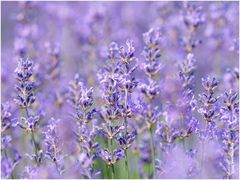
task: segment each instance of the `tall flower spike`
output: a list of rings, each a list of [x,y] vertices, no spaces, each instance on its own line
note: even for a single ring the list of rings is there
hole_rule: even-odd
[[[187,56],[187,57],[179,66],[180,71],[179,74],[181,81],[182,79],[183,84],[184,85],[182,85],[184,89],[187,88],[191,88],[191,83],[194,77],[194,72],[196,68],[195,65],[196,60],[195,59],[193,54],[189,53]]]
[[[210,77],[209,77],[205,79],[202,79],[202,85],[205,91],[203,94],[199,95],[200,98],[199,101],[202,105],[202,108],[199,109],[199,111],[204,117],[208,122],[210,122],[214,119],[215,109],[214,104],[217,102],[218,98],[219,97],[215,98],[214,95],[214,90],[217,88],[218,84],[218,83],[215,78],[210,79]]]
[[[22,108],[27,108],[32,105],[35,101],[36,98],[34,94],[34,81],[30,78],[32,78],[33,71],[32,73],[33,63],[29,59],[25,58],[24,59],[20,59],[18,63],[18,66],[15,71],[17,75],[17,79],[19,83],[16,87],[18,94],[17,99],[15,99],[16,103]]]
[[[22,58],[24,59],[20,59],[19,58],[18,65],[15,71],[17,74],[18,85],[16,86],[17,92],[17,99],[15,99],[15,100],[17,104],[20,108],[25,110],[25,116],[22,116],[18,119],[16,118],[12,120],[12,124],[13,126],[17,126],[17,125],[26,130],[26,131],[31,133],[31,138],[32,144],[34,148],[34,155],[33,155],[29,157],[34,157],[36,164],[39,165],[41,160],[41,156],[40,145],[36,140],[35,137],[36,129],[36,125],[39,124],[40,117],[37,115],[31,115],[29,111],[30,108],[31,110],[32,105],[35,101],[36,97],[35,96],[35,91],[34,93],[35,87],[33,77],[33,63],[27,58]]]
[[[46,149],[45,150],[44,155],[52,161],[56,166],[56,167],[60,174],[63,172],[63,167],[61,162],[63,159],[64,158],[62,152],[61,146],[62,146],[60,138],[57,135],[57,128],[58,122],[61,120],[56,120],[53,118],[52,118],[49,120],[44,132],[42,134],[43,140],[45,144]]]
[[[155,173],[155,156],[154,135],[155,133],[153,129],[154,125],[159,119],[159,106],[153,107],[158,94],[160,93],[160,89],[158,79],[159,72],[162,67],[162,64],[160,63],[161,51],[161,45],[162,37],[159,29],[150,29],[149,31],[143,34],[143,39],[145,44],[143,52],[144,59],[144,63],[141,64],[141,67],[147,77],[147,83],[141,83],[139,87],[141,92],[145,96],[144,111],[141,112],[141,116],[147,126],[147,130],[149,131],[151,140],[151,151],[152,171],[153,177],[154,179]]]
[[[159,59],[161,55],[161,51],[160,47],[161,41],[162,39],[161,34],[159,29],[150,29],[149,31],[143,34],[143,39],[145,43],[146,46],[144,48],[143,54],[146,59],[147,60],[151,61],[155,61]]]
[[[225,173],[225,177],[228,178],[232,178],[236,177],[234,167],[235,166],[234,162],[237,151],[239,148],[238,143],[239,145],[239,103],[237,97],[238,97],[238,93],[234,92],[231,90],[229,91],[224,93],[223,98],[222,96],[223,101],[223,105],[220,110],[220,118],[223,123],[223,126],[220,131],[220,138],[223,150],[222,157],[222,161],[221,159],[220,163]]]
[[[80,107],[80,100],[82,95],[83,83],[80,81],[79,74],[77,74],[74,76],[74,80],[70,81],[69,83],[68,98],[68,102],[74,107],[72,108],[79,109]]]
[[[124,138],[127,142],[127,134],[129,134],[129,122],[128,118],[132,118],[134,114],[132,113],[134,108],[130,105],[133,105],[132,96],[132,95],[138,84],[133,74],[133,73],[136,69],[137,66],[136,66],[133,61],[137,58],[134,57],[135,48],[133,46],[133,41],[129,40],[126,41],[127,48],[121,47],[119,51],[121,63],[120,64],[120,79],[121,77],[120,83],[120,87],[122,94],[120,97],[123,105],[123,109],[122,114],[123,117],[125,130],[124,134]],[[128,160],[127,157],[128,146],[125,146],[124,152],[125,154],[125,165],[127,172],[127,178],[129,178]],[[134,135],[133,138],[135,138]]]
[[[81,125],[84,123],[88,123],[90,121],[94,118],[93,116],[96,112],[96,111],[93,107],[92,109],[93,101],[93,88],[87,89],[86,90],[83,86],[83,83],[80,81],[79,76],[80,75],[76,74],[73,81],[70,81],[69,85],[68,96],[68,100],[72,106],[76,111],[73,115],[74,119]]]

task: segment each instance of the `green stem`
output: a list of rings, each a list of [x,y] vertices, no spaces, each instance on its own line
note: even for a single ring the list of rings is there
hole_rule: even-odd
[[[125,167],[127,174],[127,179],[129,179],[129,175],[128,160],[127,149],[124,150],[125,156]],[[128,124],[127,121],[127,117],[124,117],[124,122],[125,130],[125,134],[124,135],[126,140],[127,132],[127,128]],[[125,102],[124,106],[125,104],[125,109],[127,109],[127,105],[128,95],[128,91],[126,88],[125,93]]]
[[[34,147],[35,156],[35,160],[38,167],[39,166],[38,157],[38,150],[37,143],[36,143],[33,130],[31,130],[31,140]],[[26,112],[27,118],[29,118],[29,113],[27,107],[25,108]]]
[[[115,179],[115,175],[114,164],[111,165],[112,173],[112,179]]]
[[[231,139],[230,141],[230,178],[233,178],[234,172],[234,143]],[[231,123],[232,121],[232,116],[233,118],[232,113],[231,111],[230,117]],[[232,130],[232,125],[230,125],[229,130],[230,128],[230,133]]]
[[[150,168],[151,170],[151,165],[149,164],[147,164],[147,170],[149,180],[151,177],[151,171]]]
[[[185,137],[182,139],[182,144],[184,152],[186,151],[186,148]]]
[[[201,160],[201,170],[203,170],[204,158],[205,144],[205,139],[203,139],[202,146]],[[208,126],[208,122],[206,120],[205,124],[205,128],[206,130]]]
[[[155,177],[155,152],[154,143],[153,136],[152,127],[148,130],[150,130],[151,138],[151,148],[152,162],[153,177],[154,179]]]
[[[35,160],[38,166],[39,166],[38,157],[38,150],[34,135],[34,133],[35,132],[31,131],[31,139],[34,147],[35,155]]]
[[[127,150],[124,150],[125,156],[125,167],[127,174],[127,179],[129,179],[129,175],[128,162],[128,157]]]
[[[230,159],[231,165],[231,169],[230,174],[231,178],[233,178],[234,170],[234,144],[235,143],[231,142],[230,149],[230,153],[231,161]]]
[[[111,165],[112,175],[112,179],[116,178],[115,177],[114,173],[115,175],[114,168],[114,164]],[[111,155],[113,152],[113,140],[111,137],[110,142]]]

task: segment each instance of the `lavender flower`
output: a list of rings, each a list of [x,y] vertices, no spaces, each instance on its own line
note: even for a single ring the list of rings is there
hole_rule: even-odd
[[[106,149],[102,149],[101,152],[100,157],[110,166],[111,166],[117,162],[119,160],[124,157],[124,152],[123,150],[119,148],[116,149],[112,152],[113,153],[109,152],[109,150],[105,148]]]
[[[146,99],[146,103],[144,103],[144,108],[145,110],[141,113],[143,118],[147,125],[147,129],[148,129],[151,135],[151,144],[152,160],[153,178],[155,175],[155,165],[154,161],[155,157],[154,136],[154,131],[153,129],[156,122],[159,121],[159,106],[153,106],[155,101],[157,100],[157,96],[160,92],[160,88],[158,80],[156,76],[159,75],[159,71],[162,67],[162,64],[160,63],[161,51],[161,43],[162,39],[161,34],[159,29],[150,29],[148,32],[143,34],[143,39],[145,43],[143,54],[145,61],[141,66],[148,80],[148,83],[144,83],[140,84],[140,89],[141,91],[144,95]]]
[[[76,74],[74,79],[75,80],[70,82],[68,97],[68,99],[71,105],[75,108],[76,112],[74,115],[73,115],[77,122],[81,125],[84,123],[87,123],[93,119],[93,116],[96,112],[96,110],[92,108],[93,102],[93,90],[92,88],[88,89],[84,89],[82,82],[80,82],[79,76],[80,75]]]
[[[223,99],[223,106],[220,111],[220,116],[223,123],[223,127],[220,131],[220,138],[222,143],[223,153],[223,160],[219,162],[222,166],[222,167],[225,172],[225,177],[228,178],[234,178],[235,176],[234,164],[235,154],[239,147],[237,144],[239,143],[239,137],[238,133],[239,129],[238,124],[239,126],[239,103],[237,99],[238,93],[234,93],[231,89],[229,92],[225,92]]]
[[[46,129],[42,134],[43,140],[45,144],[46,149],[44,153],[44,155],[48,158],[55,164],[57,169],[60,174],[62,174],[64,170],[64,168],[61,163],[64,157],[61,148],[62,150],[62,146],[60,138],[57,135],[57,125],[60,120],[56,120],[53,118],[51,118],[48,122]]]
[[[18,63],[18,66],[15,71],[17,75],[17,79],[19,83],[19,84],[16,88],[18,92],[18,96],[16,100],[15,99],[16,103],[21,107],[19,108],[25,108],[25,109],[32,105],[35,101],[36,98],[34,94],[34,83],[31,79],[33,72],[32,73],[33,63],[28,59],[20,59]]]
[[[203,94],[199,95],[200,98],[199,101],[200,102],[202,106],[201,107],[198,111],[203,116],[205,121],[208,122],[212,122],[218,115],[216,111],[216,107],[215,105],[218,99],[218,96],[216,99],[214,96],[214,90],[217,88],[218,84],[218,83],[215,78],[212,78],[212,80],[209,76],[207,79],[202,79],[202,85],[205,91]]]
[[[184,60],[179,66],[180,71],[179,73],[180,79],[181,79],[183,84],[183,88],[191,88],[193,77],[194,79],[194,70],[196,69],[195,64],[196,60],[194,59],[194,55],[190,53],[187,56],[186,60]]]
[[[129,149],[132,145],[133,141],[135,140],[137,135],[137,131],[135,130],[134,129],[131,133],[127,132],[126,136],[121,136],[117,138],[117,141],[120,147],[124,150],[125,150]]]
[[[17,69],[15,71],[17,74],[17,79],[20,85],[16,86],[16,87],[18,94],[17,100],[16,98],[15,101],[20,108],[25,110],[26,114],[26,117],[21,117],[19,120],[15,119],[13,123],[15,127],[17,125],[26,130],[26,131],[31,133],[31,140],[34,147],[34,151],[35,153],[33,156],[38,166],[41,160],[41,154],[39,143],[36,142],[35,136],[36,130],[36,126],[39,122],[40,118],[38,115],[32,115],[29,113],[29,109],[35,101],[36,98],[34,92],[34,81],[31,80],[32,74],[33,74],[32,69],[33,65],[32,61],[31,61],[26,58],[27,59],[21,59],[19,60]]]

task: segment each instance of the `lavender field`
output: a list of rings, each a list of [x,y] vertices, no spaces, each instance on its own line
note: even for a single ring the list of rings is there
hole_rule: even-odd
[[[1,178],[6,179],[34,178],[41,179],[161,179],[239,179],[239,2],[178,2],[1,2]]]

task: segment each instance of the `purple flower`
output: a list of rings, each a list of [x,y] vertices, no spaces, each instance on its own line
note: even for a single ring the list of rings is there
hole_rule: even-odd
[[[137,135],[137,131],[135,130],[131,131],[133,132],[128,132],[127,131],[126,136],[121,136],[117,138],[117,141],[120,147],[124,150],[129,149],[132,145],[133,141],[136,139]]]
[[[33,131],[35,130],[37,125],[38,125],[40,120],[40,116],[30,116],[26,118],[24,117],[20,117],[22,118],[15,123],[13,124],[17,125],[22,128],[26,130],[27,131]]]
[[[134,59],[134,55],[135,49],[133,46],[133,41],[129,40],[126,41],[127,49],[123,48],[125,47],[121,47],[119,48],[119,52],[120,58],[123,63],[128,64]]]
[[[57,130],[58,124],[60,121],[61,120],[56,120],[53,118],[51,118],[48,122],[47,127],[46,125],[44,132],[43,130],[42,137],[45,145],[45,149],[43,153],[45,157],[49,158],[56,166],[57,170],[58,170],[59,174],[62,174],[64,170],[64,168],[62,162],[64,158],[64,155],[62,149],[62,142],[60,138],[57,133]]]
[[[156,82],[152,80],[150,80],[149,84],[144,84],[144,83],[139,86],[141,87],[139,87],[141,91],[150,101],[156,98],[156,97],[160,92],[160,88],[157,82]]]
[[[69,89],[68,94],[68,99],[71,105],[76,109],[77,113],[79,113],[79,117],[81,116],[80,114],[82,113],[82,120],[86,119],[86,114],[88,114],[88,118],[92,117],[92,114],[96,111],[94,110],[89,111],[89,110],[93,104],[93,88],[87,89],[86,90],[83,86],[83,83],[80,81],[79,76],[80,75],[76,74],[73,81],[70,81]]]
[[[101,131],[106,137],[110,139],[114,139],[114,137],[115,137],[126,128],[123,126],[108,126],[107,124],[103,124],[103,129],[102,127]]]
[[[80,101],[82,94],[83,84],[80,80],[79,74],[77,74],[74,76],[74,80],[70,81],[69,83],[68,100],[72,106],[76,109],[79,109],[80,107]]]
[[[18,94],[17,99],[15,99],[16,103],[22,108],[26,108],[30,106],[34,103],[36,98],[34,94],[34,87],[35,89],[34,83],[31,79],[33,73],[32,71],[33,65],[32,61],[31,61],[26,58],[22,59],[21,58],[18,62],[18,66],[15,71],[17,74],[17,79],[19,83],[16,87]]]
[[[202,85],[205,91],[205,92],[198,96],[200,97],[199,101],[201,104],[201,106],[198,111],[204,118],[207,122],[211,122],[212,121],[218,116],[216,108],[217,108],[216,105],[215,105],[218,99],[218,96],[216,99],[214,96],[214,90],[217,88],[218,84],[218,83],[215,78],[212,78],[212,80],[209,76],[207,79],[202,79]]]
[[[225,92],[222,98],[223,98],[223,105],[220,110],[220,118],[223,123],[223,128],[220,129],[219,137],[222,145],[223,152],[222,156],[222,160],[220,161],[222,169],[225,171],[225,177],[228,178],[233,178],[234,176],[234,161],[235,155],[239,147],[239,103],[237,98],[238,94],[232,90],[228,91],[230,92]]]
[[[123,150],[119,148],[116,149],[111,153],[108,149],[104,148],[106,149],[101,149],[101,151],[100,156],[102,160],[103,160],[110,166],[114,164],[121,159],[124,158],[124,152]]]
[[[187,56],[187,57],[179,66],[180,71],[179,74],[181,80],[183,84],[182,83],[183,88],[191,88],[192,84],[192,81],[194,77],[194,72],[196,68],[195,65],[196,60],[194,59],[194,55],[190,53]]]

